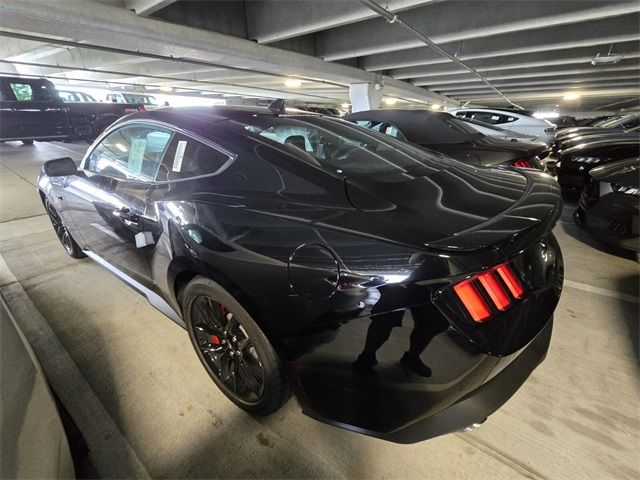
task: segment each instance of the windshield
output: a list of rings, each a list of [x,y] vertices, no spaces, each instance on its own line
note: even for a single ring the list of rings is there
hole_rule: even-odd
[[[385,174],[399,174],[431,167],[435,170],[435,163],[448,163],[451,161],[440,155],[397,140],[389,136],[359,127],[349,122],[326,117],[304,116],[259,116],[248,119],[236,119],[228,122],[264,139],[285,146],[288,152],[308,163],[334,173],[346,175],[363,176]]]

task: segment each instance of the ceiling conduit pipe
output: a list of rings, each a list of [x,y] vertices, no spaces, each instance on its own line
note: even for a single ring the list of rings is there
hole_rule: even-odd
[[[426,45],[445,57],[468,70],[476,76],[483,82],[511,105],[519,109],[523,109],[523,107],[513,102],[497,88],[484,76],[475,69],[459,59],[454,55],[443,49],[427,37],[400,19],[397,15],[392,13],[372,0],[357,0],[385,19],[391,24],[396,24],[413,35]]]

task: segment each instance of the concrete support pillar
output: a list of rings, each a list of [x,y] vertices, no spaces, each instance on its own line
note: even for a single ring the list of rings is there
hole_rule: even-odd
[[[349,95],[352,107],[352,112],[364,111],[367,110],[378,109],[380,106],[383,94],[383,88],[381,84],[370,82],[365,83],[351,83],[349,86]]]

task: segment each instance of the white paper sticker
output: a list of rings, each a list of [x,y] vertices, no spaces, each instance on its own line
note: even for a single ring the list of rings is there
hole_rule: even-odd
[[[179,141],[176,150],[173,162],[172,171],[176,172],[180,172],[183,158],[187,144],[187,141]]]
[[[142,138],[134,138],[131,145],[128,160],[128,166],[129,170],[133,172],[138,174],[142,172],[143,162],[147,143],[146,139]]]
[[[144,231],[138,233],[134,236],[137,248],[141,248],[155,243],[153,237],[152,232],[148,231]]]

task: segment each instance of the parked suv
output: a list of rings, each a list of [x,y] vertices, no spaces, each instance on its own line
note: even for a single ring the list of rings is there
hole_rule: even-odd
[[[146,109],[142,104],[112,104],[93,102],[77,102],[65,103],[52,82],[43,78],[29,78],[9,76],[0,76],[0,141],[20,140],[26,144],[31,144],[34,140],[43,141],[93,140],[106,128],[116,120],[124,115]]]
[[[477,108],[463,109],[453,110],[448,112],[458,117],[464,117],[499,126],[501,128],[523,134],[535,136],[537,141],[542,141],[549,144],[553,141],[556,128],[554,124],[546,120],[534,118],[528,112],[524,113],[508,110]]]

